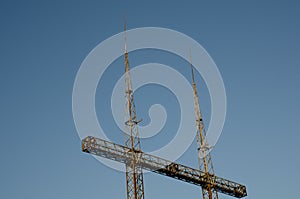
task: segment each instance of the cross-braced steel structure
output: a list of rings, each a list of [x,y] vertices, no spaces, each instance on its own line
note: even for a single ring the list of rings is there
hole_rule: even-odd
[[[221,178],[214,175],[209,175],[205,172],[176,163],[166,160],[162,158],[144,153],[139,150],[132,150],[131,148],[107,141],[90,136],[88,136],[82,140],[82,151],[88,153],[106,158],[112,160],[127,164],[133,161],[133,156],[136,165],[143,169],[167,176],[186,182],[203,187],[205,187],[209,185],[215,189],[218,192],[239,198],[241,198],[247,195],[245,186],[232,181]]]
[[[140,141],[138,129],[138,123],[142,120],[138,120],[135,107],[134,98],[134,94],[131,82],[127,48],[126,47],[126,23],[124,26],[124,42],[125,72],[125,120],[124,124],[125,128],[124,133],[124,146],[97,138],[90,136],[87,137],[82,140],[82,151],[88,153],[106,158],[112,160],[120,162],[125,164],[126,168],[127,199],[144,199],[143,169],[167,176],[202,187],[202,195],[203,199],[218,199],[218,192],[235,197],[240,198],[247,196],[246,186],[215,176],[210,154],[210,147],[206,139],[206,134],[200,110],[199,101],[194,76],[194,72],[191,59],[192,83],[194,94],[196,125],[197,148],[198,156],[199,169],[195,169],[142,152],[140,144]]]
[[[127,193],[127,199],[144,199],[144,193],[143,174],[142,169],[140,165],[136,164],[136,158],[140,158],[134,155],[133,151],[137,151],[141,150],[139,133],[137,124],[142,120],[137,120],[136,110],[134,100],[134,94],[132,88],[131,80],[130,76],[128,54],[126,46],[126,22],[124,25],[124,46],[125,68],[125,100],[125,130],[124,135],[125,141],[125,145],[129,150],[125,152],[132,155],[128,162],[126,162],[126,171]]]
[[[196,132],[198,159],[198,165],[200,170],[205,172],[206,175],[210,176],[214,176],[214,170],[212,162],[212,160],[210,152],[211,149],[206,138],[206,132],[205,130],[201,112],[200,109],[199,100],[195,81],[193,65],[192,64],[192,55],[190,50],[190,62],[192,78],[192,83],[194,98],[195,111],[196,121]],[[206,184],[205,186],[202,186],[202,198],[205,199],[218,199],[218,195],[217,191],[214,187],[214,186],[210,184]]]

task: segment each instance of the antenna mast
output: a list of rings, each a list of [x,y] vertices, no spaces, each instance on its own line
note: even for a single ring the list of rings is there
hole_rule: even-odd
[[[198,97],[196,85],[194,75],[194,71],[192,63],[192,58],[191,49],[190,51],[190,64],[192,76],[192,84],[194,96],[195,113],[196,119],[196,134],[197,142],[198,162],[199,168],[200,170],[205,172],[205,176],[209,178],[209,177],[214,176],[214,171],[211,156],[209,151],[210,147],[207,142],[206,137],[206,132],[205,130],[199,103],[199,97]],[[218,195],[217,190],[215,190],[213,186],[214,182],[212,184],[207,184],[206,186],[202,186],[202,193],[203,199],[218,199]]]
[[[125,68],[125,115],[124,113],[125,119],[125,133],[124,131],[125,146],[131,149],[127,152],[132,156],[131,160],[126,163],[126,171],[127,193],[127,199],[144,199],[144,189],[142,168],[136,164],[139,161],[141,154],[137,153],[137,151],[141,151],[140,140],[138,130],[138,124],[141,120],[136,121],[136,112],[134,100],[134,94],[132,89],[132,85],[131,81],[129,63],[128,58],[128,54],[126,44],[126,22],[124,19],[124,46]]]
[[[144,199],[143,169],[145,169],[161,175],[167,176],[178,180],[202,187],[202,191],[203,199],[218,199],[218,195],[217,192],[238,198],[242,198],[247,196],[246,186],[240,184],[214,175],[213,168],[209,151],[210,148],[207,142],[206,134],[201,115],[198,96],[194,76],[194,71],[192,63],[192,57],[190,57],[190,63],[192,74],[192,81],[195,104],[195,111],[197,126],[197,145],[199,169],[195,169],[184,165],[142,152],[140,144],[140,140],[138,130],[138,123],[142,120],[137,120],[136,111],[134,101],[134,94],[131,82],[128,55],[126,44],[126,24],[124,19],[124,47],[125,69],[125,101],[124,140],[125,146],[121,145],[91,136],[88,136],[82,140],[82,151],[91,154],[102,157],[125,164],[126,168],[127,199]]]

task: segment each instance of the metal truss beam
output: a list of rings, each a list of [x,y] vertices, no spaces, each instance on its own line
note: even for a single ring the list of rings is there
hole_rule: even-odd
[[[94,137],[88,136],[82,140],[82,151],[88,153],[123,163],[127,165],[132,162],[132,157],[134,157],[137,166],[150,171],[167,176],[189,183],[205,188],[209,186],[214,190],[221,193],[235,197],[240,198],[247,196],[246,187],[243,185],[210,174],[206,174],[205,172],[195,169],[176,163],[151,155],[144,153],[140,150],[133,150],[130,148]]]

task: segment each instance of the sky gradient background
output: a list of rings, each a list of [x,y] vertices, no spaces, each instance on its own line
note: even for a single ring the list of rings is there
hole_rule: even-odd
[[[90,1],[0,1],[0,92],[0,133],[1,137],[0,154],[0,186],[1,198],[51,199],[56,198],[80,199],[85,198],[126,198],[125,175],[101,164],[90,156],[81,152],[80,140],[75,129],[72,113],[72,92],[74,80],[81,63],[90,51],[103,40],[123,30],[123,17],[126,16],[128,29],[140,27],[152,26],[169,28],[185,33],[203,45],[216,63],[222,75],[227,94],[227,116],[223,132],[212,153],[216,174],[246,185],[249,199],[266,198],[296,198],[298,194],[300,160],[299,156],[300,70],[299,66],[300,38],[300,5],[299,1],[267,1],[231,0],[219,2],[197,1]],[[145,125],[149,121],[147,110],[152,103],[162,103],[170,113],[165,128],[154,138],[142,143],[142,147],[147,151],[164,145],[174,134],[179,117],[176,113],[177,100],[168,90],[158,86],[149,86],[136,91],[136,102],[138,115],[144,119]],[[111,65],[99,86],[96,98],[97,113],[100,121],[112,140],[120,142],[121,138],[109,112],[111,90],[113,83],[124,71],[122,56]],[[145,198],[201,198],[201,192],[198,187],[156,174],[148,173],[145,177]],[[188,78],[190,70],[181,66],[189,64],[173,55],[153,50],[133,52],[129,55],[131,67],[144,63],[157,62],[171,65]],[[205,121],[209,123],[210,109],[209,96],[199,74],[197,74],[201,104]],[[196,168],[196,158],[195,145],[191,147],[178,161]],[[221,194],[219,198],[231,198]],[[154,93],[160,98],[151,98]]]

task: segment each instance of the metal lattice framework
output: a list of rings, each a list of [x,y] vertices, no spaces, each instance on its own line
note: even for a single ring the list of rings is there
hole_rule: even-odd
[[[194,71],[192,63],[192,59],[191,50],[190,52],[190,64],[192,76],[192,83],[194,98],[195,113],[196,121],[196,133],[197,143],[198,161],[198,165],[200,170],[205,172],[208,175],[214,176],[214,170],[211,156],[210,151],[210,147],[208,142],[206,139],[206,132],[205,130],[201,112],[200,110],[199,99],[196,86],[194,75]],[[202,186],[202,198],[205,199],[218,199],[218,193],[216,189],[211,185],[206,185],[208,186]]]
[[[189,183],[199,186],[204,187],[210,186],[213,190],[221,193],[239,198],[245,197],[247,194],[245,186],[216,176],[215,175],[211,175],[197,169],[195,169],[176,163],[151,155],[144,153],[140,150],[132,150],[131,148],[100,139],[90,136],[89,136],[82,140],[82,151],[88,153],[106,158],[112,160],[126,164],[130,164],[133,160],[140,168],[147,170],[170,177]]]
[[[198,96],[194,79],[194,71],[191,63],[195,105],[195,111],[197,127],[196,133],[197,137],[197,148],[198,154],[199,170],[195,169],[176,163],[151,155],[142,152],[140,144],[140,141],[138,129],[138,123],[142,120],[137,120],[136,110],[134,100],[134,93],[132,89],[129,64],[128,53],[126,47],[126,22],[124,25],[124,47],[125,69],[125,107],[124,138],[124,146],[90,136],[87,137],[82,140],[82,151],[109,159],[124,163],[126,167],[126,175],[127,199],[144,199],[143,169],[149,170],[153,172],[167,176],[196,185],[201,186],[203,199],[218,199],[218,192],[239,198],[246,196],[246,187],[240,184],[215,176],[209,151],[209,146],[206,140],[206,135],[201,115]]]
[[[131,81],[129,63],[128,54],[126,46],[126,23],[124,23],[124,47],[125,69],[125,104],[124,115],[125,119],[124,132],[124,142],[126,147],[131,148],[131,150],[141,150],[139,134],[138,129],[138,123],[142,120],[137,120],[136,110],[134,100],[134,93],[132,89],[132,85]],[[132,153],[128,153],[132,157],[126,163],[126,175],[127,195],[127,199],[144,199],[144,192],[143,175],[142,168],[136,164],[136,156]]]

